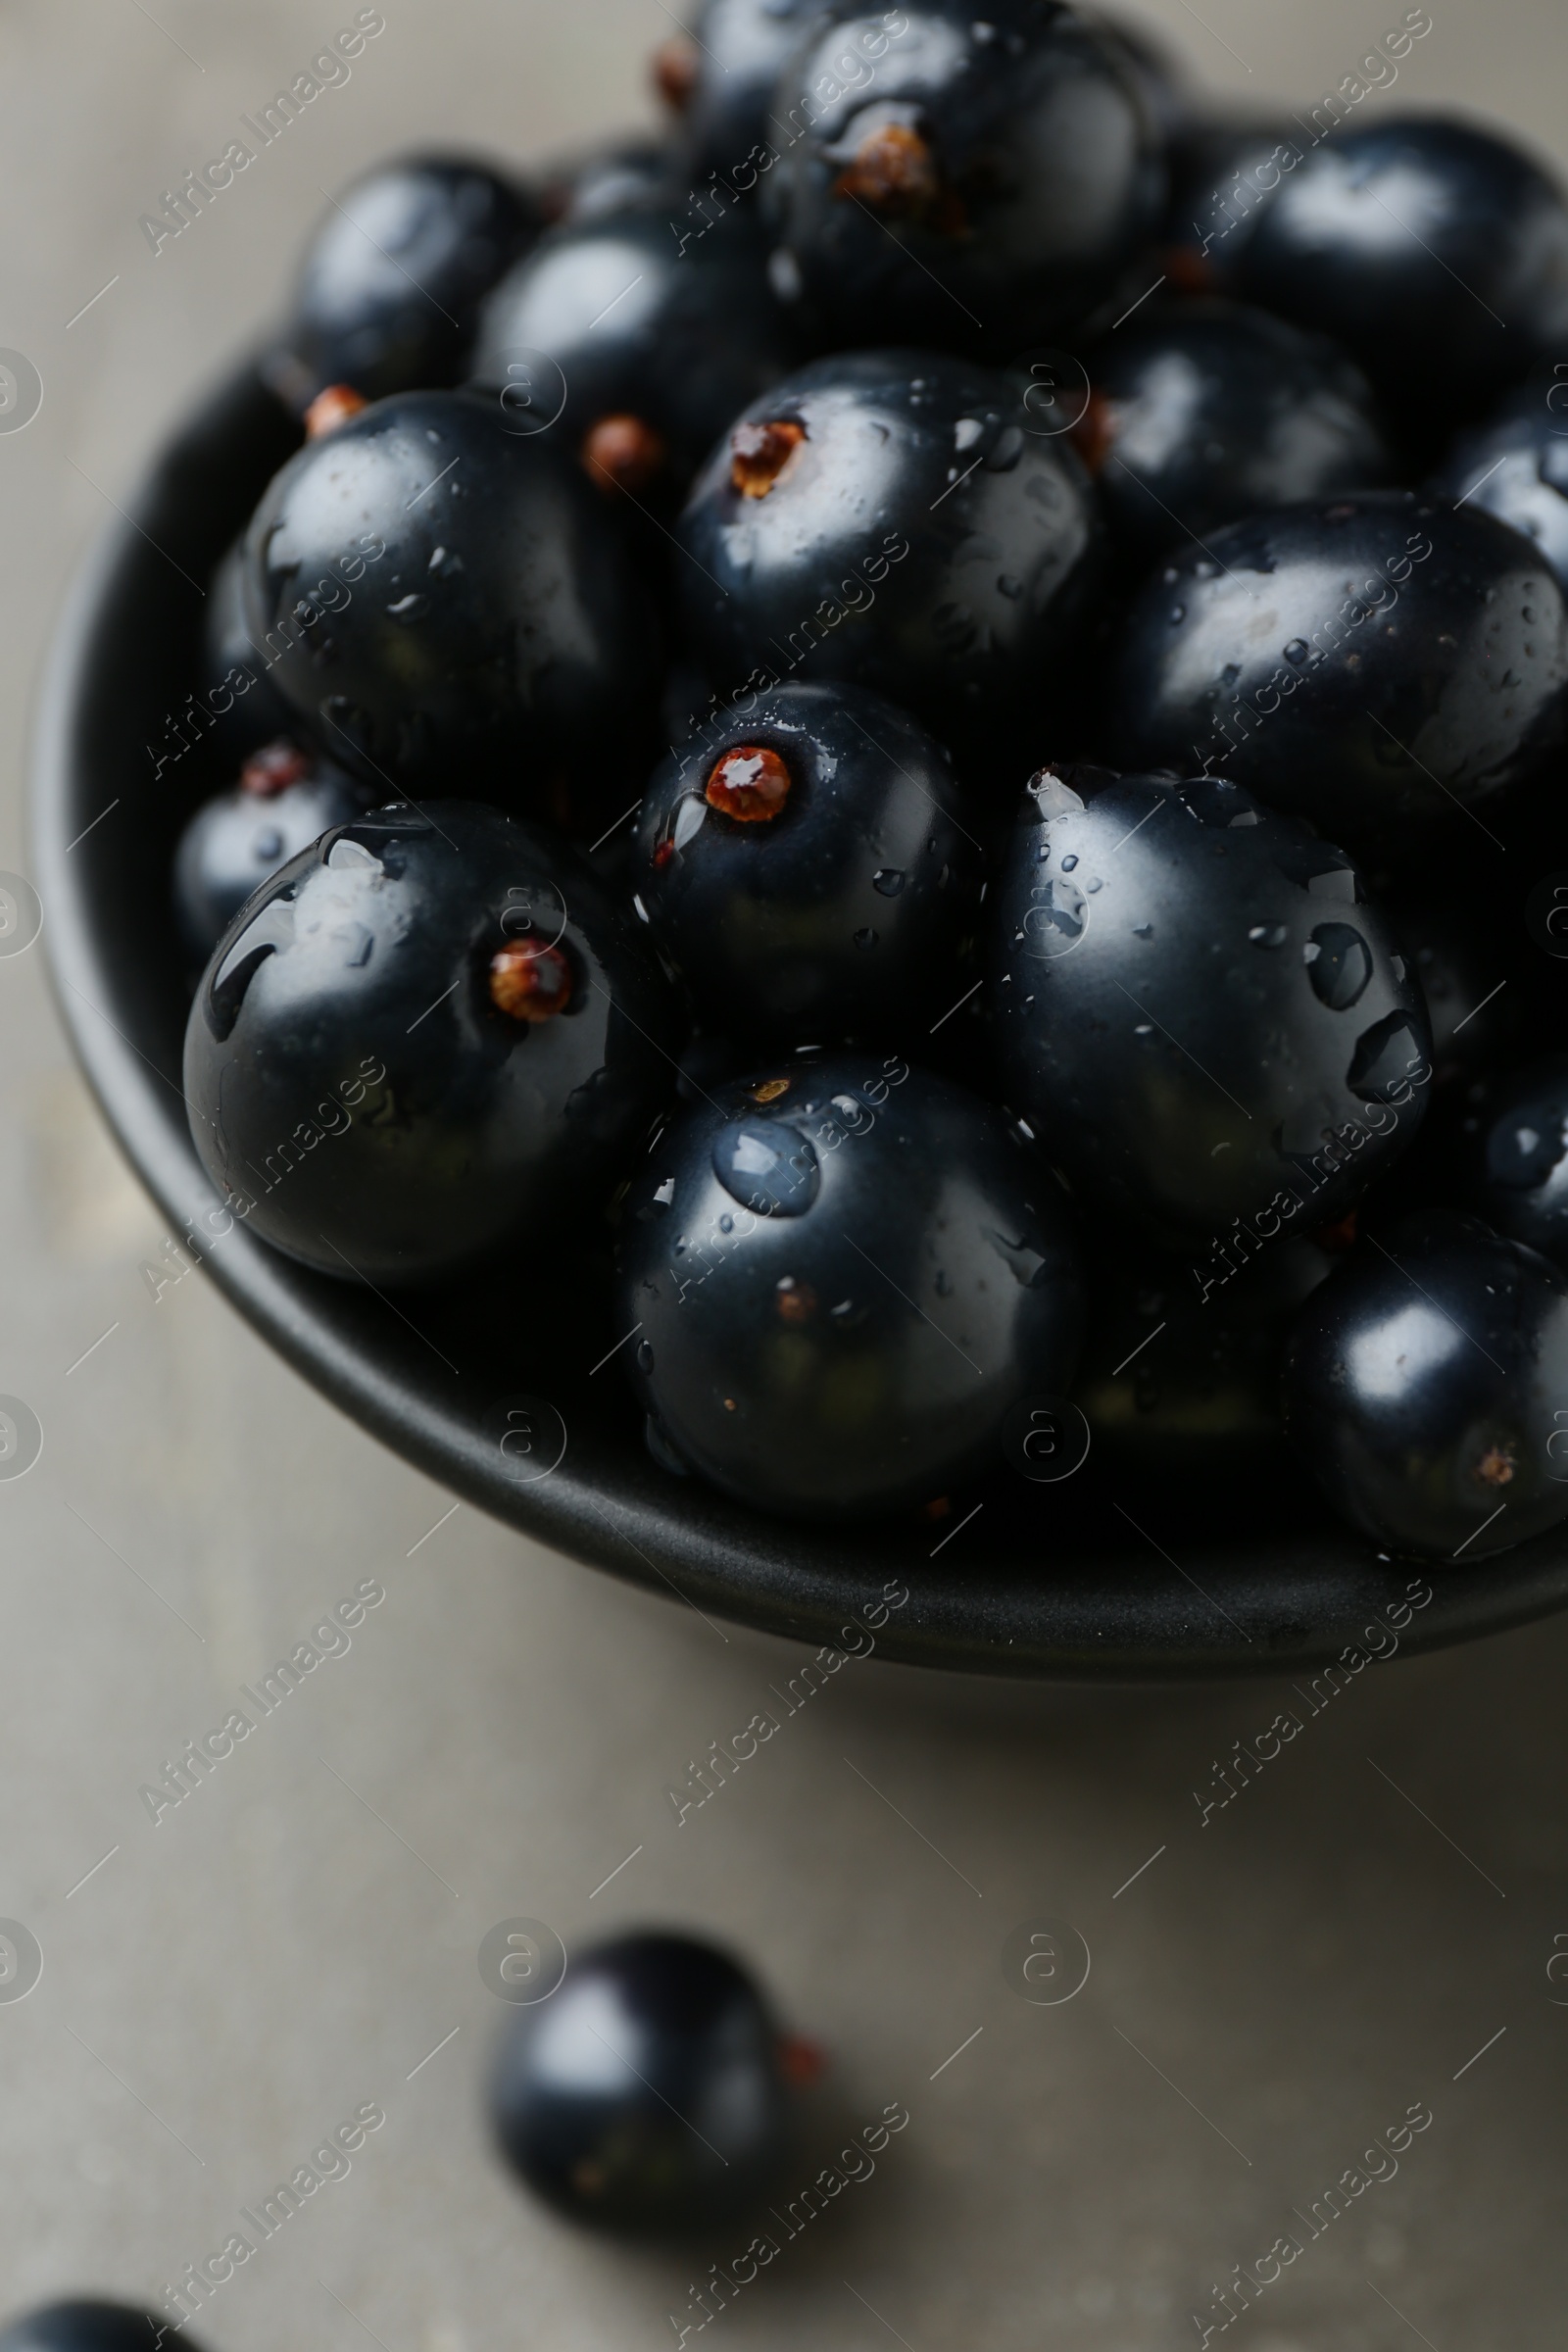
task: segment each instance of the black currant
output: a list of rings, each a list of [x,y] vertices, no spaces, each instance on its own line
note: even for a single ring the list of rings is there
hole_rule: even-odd
[[[296,285],[282,367],[272,369],[300,409],[328,384],[351,383],[366,399],[455,383],[463,374],[482,297],[538,232],[541,217],[535,201],[510,180],[472,160],[443,156],[416,156],[377,167],[336,200],[308,246]]]
[[[636,1340],[626,1354],[660,1447],[740,1499],[793,1518],[850,1520],[927,1500],[1000,1460],[1002,1422],[1030,1393],[1063,1395],[1071,1380],[1080,1333],[1083,1281],[1051,1169],[991,1104],[902,1060],[865,1053],[783,1063],[714,1089],[664,1131],[621,1207],[620,1306]]]
[[[992,917],[993,999],[1007,1102],[1039,1134],[1088,1210],[1133,1223],[1153,1240],[1197,1253],[1199,1288],[1216,1286],[1277,1236],[1339,1220],[1412,1138],[1424,1112],[1431,1048],[1419,987],[1348,858],[1230,782],[1044,770],[1026,794]]]
[[[1497,836],[1491,804],[1537,769],[1560,739],[1568,672],[1568,612],[1552,571],[1528,542],[1485,514],[1386,491],[1282,509],[1231,524],[1171,558],[1145,585],[1126,619],[1108,687],[1111,741],[1122,765],[1222,771],[1281,810],[1301,815],[1353,849],[1408,852],[1423,835]]]
[[[1435,1211],[1401,1222],[1363,1244],[1306,1302],[1292,1333],[1284,1380],[1286,1431],[1336,1510],[1371,1539],[1395,1550],[1474,1561],[1505,1549],[1568,1517],[1568,1276],[1533,1250],[1452,1211]]]
[[[659,939],[688,982],[709,1025],[764,1046],[826,1044],[850,1037],[918,1040],[975,985],[965,958],[977,912],[983,869],[975,823],[963,810],[947,753],[915,722],[875,695],[851,687],[787,686],[758,696],[746,714],[703,730],[663,764],[648,789],[638,825],[634,887]]]
[[[959,755],[983,756],[1023,727],[1036,732],[1075,683],[1086,627],[1103,572],[1103,535],[1090,482],[1064,435],[1036,432],[1009,379],[941,355],[898,351],[835,356],[800,371],[750,408],[699,475],[680,525],[687,560],[680,574],[690,637],[727,707],[761,681],[835,681],[866,685],[915,713]]]
[[[444,792],[455,777],[543,806],[554,775],[592,773],[607,748],[620,748],[650,714],[657,690],[657,621],[610,504],[546,434],[513,434],[501,403],[461,392],[409,393],[373,405],[302,450],[272,481],[251,523],[246,552],[246,616],[253,643],[276,656],[270,678],[329,751],[374,785]]]
[[[763,181],[763,202],[778,239],[776,281],[835,342],[904,342],[984,350],[1004,360],[1025,346],[1071,330],[1116,292],[1124,271],[1157,231],[1166,190],[1160,137],[1135,69],[1120,40],[1054,0],[998,0],[982,20],[961,0],[920,0],[881,16],[845,14],[816,24],[782,72],[773,105],[781,157]]]
[[[521,2010],[499,2050],[490,2089],[491,2120],[506,2157],[531,2190],[572,2219],[626,2232],[683,2231],[734,2213],[766,2191],[788,2143],[787,2047],[757,1984],[726,1953],[706,1942],[665,1932],[626,1935],[571,1956],[564,1983],[546,2000]]]
[[[548,1252],[594,1214],[671,1089],[680,1035],[668,989],[631,920],[571,850],[544,829],[457,801],[379,811],[335,830],[274,875],[218,946],[195,999],[185,1040],[185,1089],[193,1137],[210,1175],[250,1230],[318,1271],[383,1284],[442,1274],[506,1244]]]

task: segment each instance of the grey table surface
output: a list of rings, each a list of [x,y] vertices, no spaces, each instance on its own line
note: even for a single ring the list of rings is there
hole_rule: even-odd
[[[155,1296],[143,1270],[166,1238],[73,1075],[36,951],[0,961],[0,1392],[26,1399],[46,1433],[37,1467],[0,1487],[0,1912],[37,1938],[44,1973],[24,2001],[0,2001],[0,2292],[7,2307],[77,2289],[160,2300],[359,2106],[378,2103],[385,2127],[216,2293],[197,2330],[212,2347],[473,2352],[496,2341],[622,2348],[675,2341],[694,2281],[741,2250],[631,2251],[584,2240],[522,2199],[488,2150],[478,2087],[503,2012],[474,1964],[486,1929],[530,1914],[573,1940],[631,1922],[686,1923],[741,1945],[831,2061],[803,2124],[802,2183],[892,2100],[910,2124],[710,2325],[735,2344],[1153,2351],[1219,2334],[1217,2288],[1287,2236],[1302,2249],[1234,2328],[1258,2352],[1456,2352],[1561,2341],[1568,1994],[1547,1966],[1568,1944],[1567,1626],[1556,1622],[1420,1662],[1379,1661],[1317,1711],[1274,1686],[1094,1695],[945,1681],[868,1660],[850,1665],[703,1809],[678,1820],[667,1790],[798,1669],[798,1652],[618,1586],[489,1524],[376,1446],[288,1373],[194,1274]],[[193,228],[153,256],[137,218],[308,60],[339,20],[298,0],[4,0],[0,8],[0,338],[40,369],[42,413],[0,444],[0,867],[26,870],[22,796],[34,683],[70,574],[174,417],[280,301],[292,254],[328,193],[380,153],[442,139],[535,155],[644,119],[643,55],[668,24],[659,0],[385,5],[386,32]],[[1552,0],[1431,1],[1432,30],[1366,109],[1461,103],[1561,150],[1568,17]],[[1168,0],[1141,11],[1217,89],[1309,106],[1405,15],[1397,0]],[[138,1790],[364,1580],[385,1590],[352,1640],[180,1805],[153,1821]],[[1017,1998],[1001,1966],[1008,1934],[1040,1914],[1069,1920],[1093,1960],[1087,1984],[1054,2007]],[[1205,1812],[1219,1764],[1289,1704],[1304,1728],[1232,1802]],[[1368,2154],[1413,2106],[1432,2121],[1391,2153]]]

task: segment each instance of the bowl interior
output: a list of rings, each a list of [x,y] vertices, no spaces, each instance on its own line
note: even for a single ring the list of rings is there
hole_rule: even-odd
[[[527,1265],[439,1294],[384,1296],[310,1273],[273,1253],[224,1213],[189,1141],[179,1078],[189,983],[169,911],[169,863],[180,824],[203,797],[231,780],[232,760],[193,714],[192,701],[220,683],[206,674],[202,634],[210,573],[299,434],[248,365],[216,391],[174,438],[91,561],[63,621],[43,699],[34,782],[33,849],[55,992],[80,1060],[122,1146],[169,1218],[171,1238],[198,1256],[234,1304],[297,1368],[362,1424],[472,1503],[571,1554],[718,1615],[818,1644],[863,1648],[869,1628],[884,1654],[917,1664],[1017,1675],[1120,1679],[1292,1671],[1334,1657],[1387,1610],[1397,1624],[1411,1586],[1426,1593],[1399,1633],[1402,1647],[1425,1647],[1523,1621],[1568,1600],[1568,1535],[1542,1538],[1496,1559],[1430,1567],[1387,1559],[1331,1521],[1304,1481],[1276,1464],[1247,1487],[1196,1497],[1183,1482],[1119,1474],[1096,1455],[1059,1485],[1031,1485],[1004,1464],[934,1521],[915,1514],[873,1527],[795,1526],[748,1510],[653,1461],[618,1359],[604,1263],[538,1273]]]

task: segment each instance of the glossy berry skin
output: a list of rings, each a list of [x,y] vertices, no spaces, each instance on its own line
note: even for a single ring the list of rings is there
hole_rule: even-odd
[[[579,155],[547,181],[542,192],[542,207],[551,225],[577,225],[663,200],[672,210],[684,204],[686,193],[673,153],[665,142],[649,138],[621,138]]]
[[[439,1275],[505,1245],[547,1253],[594,1214],[670,1090],[680,1034],[666,987],[630,919],[559,837],[481,806],[453,801],[378,811],[329,835],[280,871],[220,943],[200,986],[187,1028],[184,1076],[193,1136],[209,1175],[250,1229],[306,1265],[382,1286]]]
[[[1086,358],[1093,397],[1076,437],[1100,488],[1112,534],[1125,561],[1143,570],[1170,547],[1185,551],[1225,524],[1264,509],[1382,485],[1394,469],[1374,414],[1370,389],[1355,365],[1324,337],[1306,334],[1256,309],[1215,300],[1149,308],[1096,347]]]
[[[1129,613],[1109,681],[1110,734],[1122,764],[1194,770],[1207,764],[1357,850],[1408,850],[1423,834],[1471,829],[1460,808],[1488,823],[1488,804],[1535,768],[1559,739],[1568,667],[1568,615],[1556,580],[1529,544],[1488,515],[1390,491],[1292,507],[1234,523],[1179,554],[1144,585]]]
[[[416,155],[371,171],[334,204],[308,246],[295,290],[287,345],[299,377],[300,409],[325,385],[347,382],[372,402],[393,393],[452,385],[464,374],[481,299],[539,232],[540,215],[534,200],[510,180],[469,159]]]
[[[749,409],[698,476],[679,526],[691,562],[678,567],[690,641],[726,700],[749,681],[786,677],[865,685],[914,713],[959,756],[1041,724],[1070,688],[1103,567],[1103,530],[1082,464],[1063,436],[1035,434],[1007,378],[938,354],[892,351],[839,355],[802,369]],[[775,456],[751,460],[747,449],[771,435]]]
[[[757,698],[747,716],[705,730],[654,776],[638,823],[634,887],[662,946],[686,978],[705,1024],[765,1047],[826,1043],[846,1038],[920,1039],[972,984],[963,954],[975,927],[983,866],[972,820],[966,820],[947,754],[918,724],[877,696],[848,687],[787,686]],[[740,817],[724,812],[725,775],[768,751],[783,768],[788,795],[772,814]]]
[[[1312,149],[1281,184],[1248,238],[1238,271],[1238,291],[1304,326],[1333,334],[1348,348],[1392,406],[1425,417],[1472,416],[1568,330],[1568,210],[1556,185],[1509,142],[1442,117],[1404,117],[1370,128],[1349,130]]]
[[[1086,1208],[1192,1255],[1202,1297],[1284,1230],[1308,1230],[1343,1217],[1416,1133],[1431,1073],[1426,1018],[1417,985],[1345,855],[1230,783],[1067,769],[1041,775],[1027,794],[998,894],[991,953],[998,1046],[1009,1106],[1037,1131]]]
[[[1560,584],[1568,590],[1568,378],[1540,370],[1503,400],[1484,422],[1459,437],[1432,478],[1435,497],[1484,510],[1532,540]]]
[[[1434,1211],[1396,1225],[1382,1237],[1383,1249],[1359,1248],[1305,1304],[1292,1335],[1284,1379],[1286,1431],[1335,1509],[1369,1538],[1393,1550],[1470,1562],[1507,1549],[1568,1517],[1568,1452],[1562,1400],[1568,1396],[1568,1277],[1536,1252],[1451,1211]]]
[[[184,947],[203,964],[240,907],[271,875],[329,829],[363,814],[369,799],[366,788],[320,757],[298,752],[288,769],[294,779],[263,793],[242,783],[205,803],[184,828],[175,852],[173,878],[174,911]]]
[[[763,181],[763,204],[779,240],[779,282],[833,341],[913,343],[983,350],[999,360],[1073,327],[1116,294],[1123,272],[1156,231],[1166,191],[1158,132],[1122,43],[1054,0],[1001,0],[981,18],[962,0],[921,0],[895,13],[846,11],[812,30],[781,74],[772,111],[779,122],[803,126]]]
[[[203,646],[210,678],[226,688],[227,707],[218,714],[217,741],[238,757],[250,749],[286,733],[294,716],[272,680],[268,648],[253,642],[244,616],[245,543],[242,533],[220,561],[209,584]]]
[[[545,2001],[520,2010],[499,2050],[490,2085],[491,2118],[502,2151],[528,2187],[572,2220],[629,2233],[680,2231],[718,2220],[765,2193],[788,2144],[788,2103],[777,2026],[756,1984],[726,1953],[705,1942],[672,1934],[630,1934],[572,1955],[563,1984]]]
[[[746,192],[755,184],[765,156],[788,134],[769,119],[780,73],[820,10],[817,0],[702,0],[691,16],[691,31],[662,43],[653,60],[655,82],[672,114],[682,165],[694,188],[710,175]]]
[[[556,229],[500,284],[487,302],[472,364],[473,380],[489,388],[507,385],[509,364],[515,354],[545,354],[564,380],[564,408],[549,434],[580,452],[591,427],[605,416],[633,416],[657,432],[668,456],[657,471],[685,483],[737,414],[784,373],[791,355],[787,329],[766,274],[766,252],[751,216],[730,210],[688,219],[665,203]],[[591,476],[606,479],[585,454]]]
[[[371,781],[408,791],[449,789],[454,773],[508,795],[539,798],[553,773],[582,771],[634,729],[657,692],[657,624],[610,504],[548,435],[513,435],[501,405],[463,392],[411,392],[373,405],[292,459],[265,493],[246,538],[246,617],[253,641],[284,647],[270,675],[284,698],[329,752]]]
[[[1050,1168],[994,1106],[961,1089],[868,1050],[808,1063],[790,1059],[712,1090],[666,1130],[635,1179],[621,1211],[620,1304],[626,1326],[641,1326],[630,1370],[660,1446],[739,1500],[787,1517],[827,1522],[864,1518],[942,1495],[1001,1458],[1001,1426],[1009,1409],[1034,1393],[1065,1393],[1081,1337],[1082,1286],[1076,1250]]]
[[[1170,188],[1161,243],[1170,288],[1198,296],[1231,293],[1244,247],[1260,212],[1301,158],[1300,126],[1283,119],[1209,115],[1182,125],[1171,140],[1168,156]]]
[[[1110,1244],[1092,1266],[1093,1308],[1073,1398],[1085,1414],[1101,1455],[1156,1478],[1244,1478],[1278,1459],[1283,1443],[1279,1390],[1284,1351],[1293,1317],[1332,1269],[1333,1258],[1307,1235],[1284,1232],[1206,1295],[1188,1261]]]
[[[39,2306],[11,2320],[0,2331],[0,2352],[151,2352],[162,2342],[193,2343],[181,2326],[177,2337],[178,2307],[172,2303],[164,2317],[102,2299],[80,2297]]]
[[[1494,1230],[1568,1267],[1568,1056],[1557,1054],[1481,1085],[1471,1099],[1466,1119],[1464,1192],[1467,1201]]]

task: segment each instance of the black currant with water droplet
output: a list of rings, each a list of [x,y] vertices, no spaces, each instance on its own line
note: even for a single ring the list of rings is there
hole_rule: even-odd
[[[978,786],[999,789],[995,751],[1021,732],[1034,739],[1076,689],[1086,632],[1104,574],[1104,533],[1085,469],[1064,436],[1032,432],[1016,385],[1001,374],[935,353],[842,353],[796,372],[747,411],[699,474],[681,520],[680,583],[689,640],[724,700],[783,677],[865,685],[911,711],[954,749]]]
[[[766,2192],[789,2143],[788,2046],[758,1984],[728,1954],[702,1940],[664,1933],[631,1934],[572,1954],[564,1981],[550,1998],[518,2012],[498,2051],[490,2087],[491,2120],[505,2157],[531,2190],[575,2221],[628,2233],[684,2230],[721,2220]]]
[[[1356,1250],[1304,1305],[1293,1330],[1284,1378],[1286,1431],[1335,1509],[1368,1538],[1394,1550],[1471,1563],[1509,1548],[1568,1518],[1568,1276],[1530,1248],[1495,1234],[1474,1218],[1440,1209],[1396,1224]]]
[[[281,649],[270,674],[282,696],[333,756],[389,791],[489,790],[518,804],[549,808],[555,778],[596,779],[602,758],[623,753],[650,718],[657,694],[659,629],[612,506],[548,435],[513,436],[500,404],[464,392],[408,393],[372,405],[302,450],[271,482],[251,523],[246,546],[245,612],[253,642]]]
[[[1568,673],[1568,610],[1551,570],[1528,542],[1488,514],[1388,491],[1289,507],[1235,522],[1177,554],[1142,588],[1127,616],[1107,681],[1112,734],[1122,764],[1215,769],[1354,849],[1409,856],[1420,844],[1469,839],[1467,811],[1485,827],[1499,797],[1538,773],[1561,741]]]
[[[670,1092],[681,1031],[671,994],[636,923],[559,836],[487,808],[455,801],[381,810],[337,829],[279,871],[219,943],[196,996],[186,1033],[184,1083],[193,1140],[211,1178],[251,1231],[318,1272],[384,1285],[442,1276],[504,1248],[547,1258],[590,1225]]]
[[[736,1038],[773,1047],[871,1038],[894,1043],[922,1038],[978,980],[969,968],[984,867],[974,818],[964,808],[947,753],[915,721],[874,694],[845,686],[784,686],[749,700],[748,714],[709,728],[660,768],[645,797],[638,824],[634,886],[659,940],[685,978],[706,1023]]]
[[[376,167],[335,201],[305,251],[282,353],[270,370],[301,412],[323,387],[346,382],[370,401],[397,392],[454,384],[464,372],[482,298],[540,230],[541,216],[535,200],[514,182],[471,159],[421,155]]]
[[[1431,1075],[1430,1041],[1418,985],[1345,854],[1226,781],[1065,768],[1043,771],[1026,794],[996,899],[991,947],[997,1047],[1009,1105],[1042,1133],[1088,1212],[1131,1222],[1159,1244],[1194,1250],[1211,1286],[1276,1235],[1339,1220],[1415,1136]]]
[[[641,1329],[631,1378],[663,1442],[692,1469],[739,1500],[796,1519],[865,1519],[942,1494],[999,1461],[1003,1420],[1029,1394],[1066,1392],[1080,1342],[1084,1289],[1069,1222],[1046,1157],[989,1103],[902,1060],[866,1052],[779,1064],[714,1090],[664,1130],[620,1209],[619,1301],[626,1325]]]

